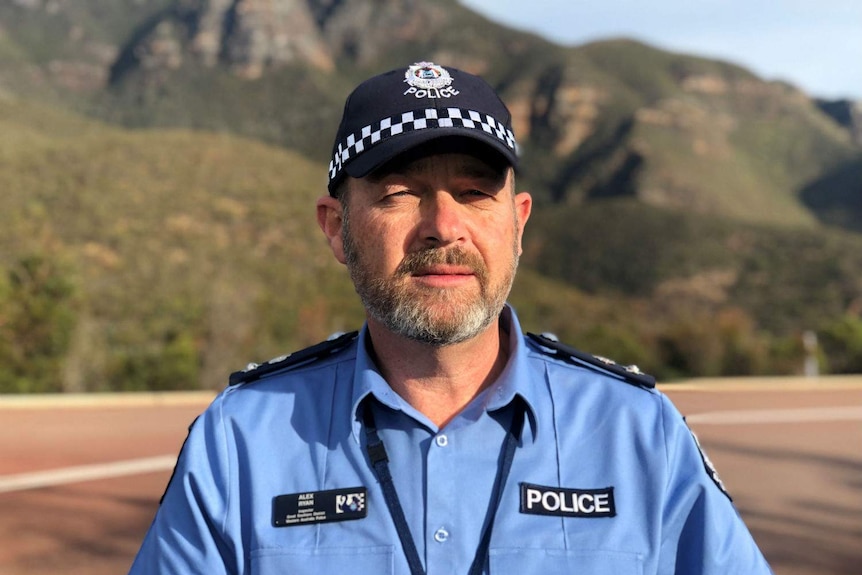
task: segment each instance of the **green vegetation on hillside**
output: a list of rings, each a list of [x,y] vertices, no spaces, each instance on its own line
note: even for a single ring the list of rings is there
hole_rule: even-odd
[[[575,287],[597,299],[616,302],[620,309],[616,319],[604,323],[605,329],[625,329],[641,348],[631,358],[646,357],[645,366],[665,376],[791,373],[800,368],[801,334],[808,330],[832,332],[835,322],[858,316],[862,298],[862,236],[836,230],[770,227],[717,218],[659,210],[631,200],[609,200],[580,206],[546,208],[535,211],[525,238],[524,264],[563,285]],[[834,359],[829,368],[844,372],[855,360],[853,330],[837,331],[845,336],[830,339],[824,348]],[[595,347],[583,331],[572,333],[570,339],[591,350]],[[591,317],[587,324],[597,326]],[[619,349],[632,348],[620,343]]]
[[[21,263],[36,254],[50,266],[63,265],[59,278],[75,286],[74,301],[51,292],[43,294],[58,310],[74,311],[74,331],[67,345],[62,382],[20,382],[10,389],[37,390],[49,385],[67,390],[188,388],[203,384],[219,387],[230,370],[321,340],[331,332],[359,325],[362,316],[345,274],[329,255],[314,221],[313,200],[324,191],[325,170],[285,151],[229,136],[156,131],[125,132],[28,105],[0,103],[0,186],[4,191],[0,213],[0,270],[13,280]],[[6,287],[4,319],[12,317],[30,304]],[[23,332],[9,319],[0,322],[17,335]]]
[[[56,392],[62,390],[63,371],[76,321],[76,287],[61,263],[55,259],[34,255],[14,263],[5,275],[0,276],[0,392]]]
[[[319,341],[332,332],[356,328],[362,323],[362,311],[344,270],[333,260],[314,222],[313,200],[324,191],[325,169],[290,152],[224,134],[156,130],[124,131],[24,102],[0,101],[0,186],[4,191],[0,213],[0,391],[172,389],[221,386],[231,370]],[[643,367],[665,378],[694,375],[794,372],[801,364],[800,329],[821,329],[832,370],[853,369],[858,360],[856,323],[845,317],[849,299],[860,290],[862,239],[847,234],[774,230],[663,211],[630,201],[606,201],[579,207],[538,209],[527,231],[522,269],[511,297],[529,331],[550,331],[584,349]]]

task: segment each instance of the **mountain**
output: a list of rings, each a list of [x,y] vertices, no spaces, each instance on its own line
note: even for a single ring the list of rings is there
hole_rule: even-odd
[[[824,347],[824,370],[862,370],[862,349],[854,352],[862,308],[862,147],[854,135],[853,106],[830,106],[785,83],[767,82],[734,64],[677,54],[621,38],[568,48],[492,23],[451,0],[11,0],[0,4],[0,214],[0,272],[0,358],[9,368],[0,374],[0,388],[32,390],[34,364],[65,389],[169,387],[218,382],[218,374],[359,324],[361,314],[341,269],[330,262],[308,210],[323,187],[325,167],[344,97],[358,81],[374,73],[426,59],[481,74],[497,88],[511,109],[524,160],[518,183],[537,199],[513,299],[531,330],[552,330],[587,350],[641,364],[663,376],[790,372],[801,366],[801,331],[817,329]]]
[[[16,13],[3,18],[48,21],[59,38],[53,45],[38,44],[27,26],[7,30],[6,35],[38,66],[29,73],[60,90],[91,94],[77,103],[88,114],[129,126],[170,126],[233,132],[298,150],[321,162],[326,159],[344,96],[357,81],[371,73],[421,59],[431,59],[481,74],[497,87],[513,111],[515,127],[525,153],[524,181],[543,201],[571,204],[614,196],[631,196],[648,205],[775,224],[814,224],[819,215],[799,196],[825,174],[858,160],[862,149],[809,96],[786,84],[763,81],[742,68],[725,63],[670,53],[631,41],[609,41],[565,49],[533,36],[493,25],[454,2],[338,0],[178,0],[63,3],[19,0]],[[138,19],[135,26],[115,24],[128,11]]]
[[[816,104],[820,109],[841,126],[849,131],[853,140],[857,144],[862,145],[862,101],[853,101],[844,99],[840,100],[832,100],[816,99]]]

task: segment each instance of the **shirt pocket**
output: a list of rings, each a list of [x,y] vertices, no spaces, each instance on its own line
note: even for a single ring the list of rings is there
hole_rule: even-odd
[[[298,549],[280,548],[268,548],[251,551],[251,575],[324,575],[340,573],[370,573],[386,575],[394,573],[393,546],[373,546],[371,547]]]
[[[639,553],[607,550],[579,550],[517,548],[519,549],[491,549],[489,553],[490,575],[560,575],[567,574],[614,575],[643,575],[643,557]]]

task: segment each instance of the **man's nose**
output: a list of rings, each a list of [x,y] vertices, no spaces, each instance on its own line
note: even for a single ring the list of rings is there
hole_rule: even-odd
[[[420,236],[425,243],[440,246],[449,245],[461,242],[464,238],[465,227],[463,207],[450,193],[435,193],[424,199],[420,207],[421,216],[420,231]]]

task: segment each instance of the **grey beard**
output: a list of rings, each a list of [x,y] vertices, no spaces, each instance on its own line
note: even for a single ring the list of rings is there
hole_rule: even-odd
[[[344,217],[342,234],[346,263],[356,290],[368,314],[391,331],[406,338],[436,347],[442,347],[464,342],[477,336],[495,321],[502,310],[511,288],[518,262],[518,248],[513,245],[513,258],[508,277],[498,287],[489,286],[487,269],[480,257],[459,248],[442,249],[432,248],[408,254],[390,278],[372,278],[364,264],[349,229],[348,218]],[[428,265],[443,263],[470,266],[480,284],[479,298],[472,298],[446,289],[426,288],[407,289],[402,279]],[[435,306],[427,304],[429,299],[434,299],[437,305],[455,306],[458,311],[447,316],[435,311]]]
[[[494,309],[494,302],[489,301],[487,271],[480,258],[455,247],[449,250],[431,249],[409,254],[396,270],[396,279],[404,278],[426,266],[441,263],[469,266],[475,274],[480,286],[479,299],[464,300],[463,296],[445,289],[425,288],[413,294],[404,289],[392,289],[391,280],[381,279],[371,282],[372,292],[379,296],[375,301],[375,319],[385,323],[389,329],[411,339],[435,346],[451,345],[473,338],[490,325],[499,313],[501,309]],[[434,298],[436,305],[455,306],[460,310],[456,316],[434,313],[436,307],[424,305],[426,298],[417,297],[417,293],[424,293],[427,298]]]
[[[371,316],[385,325],[391,331],[409,339],[437,347],[442,347],[459,343],[472,339],[488,327],[497,317],[502,307],[496,309],[483,300],[465,306],[454,321],[437,315],[420,301],[407,295],[391,297],[385,300],[364,297],[360,294]],[[440,294],[433,294],[438,300],[438,305],[452,299],[445,290],[439,290]],[[375,305],[368,305],[372,300]]]

